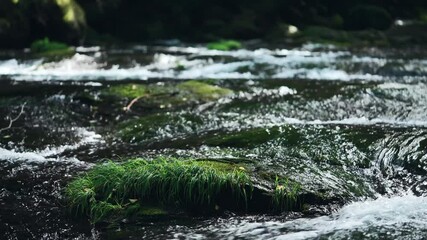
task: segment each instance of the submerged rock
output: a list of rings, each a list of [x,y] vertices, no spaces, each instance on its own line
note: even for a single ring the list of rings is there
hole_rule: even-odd
[[[108,98],[117,98],[129,100],[136,99],[135,102],[138,106],[153,108],[168,108],[184,106],[194,103],[200,103],[212,101],[231,95],[234,92],[230,89],[224,88],[201,81],[192,80],[174,84],[175,83],[157,84],[125,84],[115,85],[101,91],[101,97]]]
[[[119,124],[119,130],[118,134],[121,139],[127,142],[140,143],[150,141],[159,141],[172,138],[178,138],[188,134],[192,134],[196,133],[203,123],[203,121],[200,117],[189,114],[183,114],[179,115],[171,114],[156,114],[131,120]]]

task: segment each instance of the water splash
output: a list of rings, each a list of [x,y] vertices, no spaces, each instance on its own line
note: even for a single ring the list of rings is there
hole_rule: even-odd
[[[264,221],[254,220],[249,217],[243,218],[238,217],[226,219],[220,219],[214,222],[206,222],[199,224],[194,228],[189,228],[182,226],[173,227],[179,232],[174,234],[174,238],[187,239],[213,239],[217,238],[226,239],[278,239],[282,240],[325,239],[347,239],[351,238],[374,239],[407,239],[411,237],[418,239],[427,232],[427,198],[423,197],[417,197],[410,195],[398,196],[389,198],[381,197],[375,200],[370,200],[348,204],[341,209],[329,216],[325,216],[314,218],[301,218],[289,221],[282,221],[274,220]]]

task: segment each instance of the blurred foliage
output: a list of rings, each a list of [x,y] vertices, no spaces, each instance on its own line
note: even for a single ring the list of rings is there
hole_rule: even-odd
[[[363,5],[361,6],[357,6],[351,9],[349,12],[346,22],[348,28],[358,30],[368,29],[371,28],[380,30],[384,30],[388,29],[391,25],[393,21],[391,15],[384,9],[379,7],[367,5]]]
[[[422,21],[426,19],[427,1],[423,0],[412,0],[408,1],[398,0],[348,0],[344,1],[322,0],[221,0],[211,1],[189,0],[164,0],[152,1],[128,0],[0,0],[0,47],[23,46],[28,46],[33,40],[42,38],[46,36],[53,39],[75,44],[84,39],[97,43],[107,40],[112,42],[116,39],[134,42],[177,38],[187,41],[217,41],[221,39],[243,39],[264,38],[269,35],[275,38],[285,37],[282,30],[282,26],[291,25],[301,29],[311,26],[317,26],[349,31],[371,29],[382,30],[389,29],[394,19],[414,19]]]
[[[85,13],[84,11],[76,1],[72,0],[55,0],[56,4],[60,7],[63,13],[63,17],[64,21],[72,26],[77,29],[81,29],[80,28],[85,26],[86,24]]]
[[[0,0],[0,48],[21,47],[28,47],[34,40],[46,37],[57,40],[69,43],[76,44],[83,38],[86,30],[86,26],[85,11],[76,0]]]

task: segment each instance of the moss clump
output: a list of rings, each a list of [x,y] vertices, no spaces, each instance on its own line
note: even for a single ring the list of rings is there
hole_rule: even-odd
[[[210,85],[210,84],[198,81],[190,80],[192,81],[188,81],[178,84],[177,88],[183,91],[189,92],[191,96],[192,94],[195,98],[200,99],[206,101],[213,100],[229,95],[233,93],[230,89],[222,88],[218,86]]]
[[[134,159],[121,163],[108,162],[97,166],[68,184],[65,191],[66,198],[72,211],[80,215],[87,215],[93,223],[102,222],[116,222],[126,218],[132,220],[175,213],[183,210],[198,214],[215,212],[219,210],[236,210],[265,211],[274,210],[279,211],[299,209],[297,204],[302,202],[300,195],[303,191],[300,184],[286,177],[265,172],[262,176],[254,172],[257,168],[252,163],[248,164],[204,159],[197,160],[191,159],[158,158],[153,160]]]
[[[49,40],[48,38],[38,40],[34,41],[31,45],[31,50],[32,52],[40,55],[49,56],[57,56],[72,55],[74,52],[74,50],[66,44]]]
[[[287,178],[280,178],[276,176],[273,195],[272,199],[273,203],[273,205],[276,209],[277,210],[281,211],[287,209],[293,209],[297,203],[298,201],[298,195],[301,189],[301,185],[295,182],[294,182]]]
[[[204,82],[192,80],[180,83],[167,83],[163,85],[151,84],[125,84],[115,85],[105,89],[101,90],[101,97],[111,97],[131,99],[140,98],[137,102],[137,105],[150,108],[154,108],[158,107],[163,108],[167,108],[183,106],[188,104],[195,103],[213,101],[229,95],[233,93],[232,90],[209,84]]]
[[[161,208],[157,207],[141,207],[137,213],[138,213],[142,216],[151,216],[166,215],[168,212]]]
[[[146,85],[138,84],[124,84],[120,85],[115,85],[110,87],[106,89],[102,92],[104,95],[116,96],[128,98],[134,98],[141,97],[147,94],[147,89]]]
[[[208,49],[214,50],[227,51],[239,49],[243,46],[242,45],[240,42],[233,40],[220,40],[222,41],[214,42],[210,43],[207,45]]]
[[[159,158],[151,161],[139,159],[131,160],[121,164],[110,162],[96,167],[87,173],[77,178],[68,185],[65,193],[71,208],[78,214],[85,214],[89,216],[92,222],[96,223],[110,218],[131,216],[136,214],[149,215],[160,212],[146,211],[146,207],[155,204],[161,206],[174,206],[184,209],[201,212],[206,211],[213,211],[222,205],[224,199],[233,199],[235,203],[244,205],[250,197],[251,183],[249,176],[244,170],[236,165],[232,165],[225,163],[205,161],[170,159]]]

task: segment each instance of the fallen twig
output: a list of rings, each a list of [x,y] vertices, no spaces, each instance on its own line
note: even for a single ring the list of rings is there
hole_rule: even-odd
[[[132,100],[131,101],[127,106],[123,107],[123,110],[126,111],[130,111],[132,106],[142,98],[154,97],[165,96],[171,95],[172,96],[176,94],[174,93],[160,93],[156,94],[149,94],[137,97]]]
[[[8,115],[9,121],[9,125],[6,127],[0,129],[0,133],[1,132],[3,131],[11,128],[14,122],[18,120],[24,112],[24,108],[26,104],[26,102],[24,102],[21,106],[19,114],[14,118],[13,119],[9,116]]]
[[[137,97],[132,100],[127,106],[123,108],[125,112],[126,111],[129,111],[130,109],[133,105],[134,104],[140,99],[144,96],[139,96],[141,97]]]

